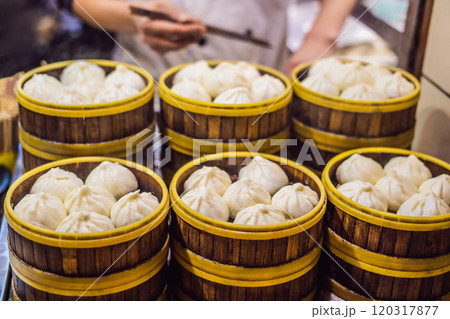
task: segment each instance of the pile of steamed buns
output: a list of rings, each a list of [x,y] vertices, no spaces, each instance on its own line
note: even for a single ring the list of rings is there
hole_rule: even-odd
[[[55,104],[70,105],[84,105],[113,102],[121,100],[135,96],[146,87],[146,83],[140,75],[121,64],[118,64],[114,71],[106,75],[103,68],[95,64],[82,60],[80,60],[72,63],[63,69],[59,80],[52,76],[45,74],[34,74],[32,78],[25,82],[23,86],[23,90],[25,94],[39,101]]]
[[[26,195],[14,208],[15,213],[24,220],[39,227],[64,233],[92,233],[110,230],[131,224],[151,214],[160,205],[158,200],[153,194],[138,190],[138,183],[134,174],[125,167],[117,163],[104,161],[89,173],[85,183],[74,173],[58,168],[53,168],[39,178],[31,188],[30,194]]]
[[[240,169],[237,180],[233,183],[228,173],[215,166],[205,166],[195,171],[184,183],[184,193],[181,197],[181,201],[198,213],[219,220],[244,225],[266,225],[282,223],[306,214],[316,206],[319,200],[318,194],[308,186],[298,183],[288,185],[288,177],[281,167],[275,163],[260,156],[255,156],[248,164]]]
[[[354,154],[342,163],[336,170],[336,179],[341,185],[337,188],[340,193],[350,199],[362,205],[379,211],[396,213],[398,215],[418,217],[428,217],[442,215],[450,213],[450,176],[445,174],[432,178],[432,174],[425,164],[414,155],[394,157],[383,167],[377,162],[370,158],[358,154]]]
[[[374,64],[363,64],[357,61],[349,62],[342,62],[335,58],[329,58],[320,60],[311,66],[308,72],[308,77],[300,82],[303,86],[313,91],[329,96],[358,101],[379,101],[397,98],[409,95],[414,91],[414,85],[409,81],[399,72],[392,73],[388,68]]]
[[[284,83],[279,79],[268,74],[261,75],[257,68],[251,64],[241,61],[236,63],[226,62],[222,62],[212,69],[207,62],[202,60],[188,65],[183,68],[175,74],[173,81],[172,92],[186,98],[204,102],[211,102],[221,104],[245,104],[261,102],[275,98],[283,94],[286,88]]]

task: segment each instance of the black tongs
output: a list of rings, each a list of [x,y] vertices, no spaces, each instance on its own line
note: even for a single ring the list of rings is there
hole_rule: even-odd
[[[239,40],[249,42],[261,46],[265,48],[271,48],[271,44],[266,40],[260,39],[253,37],[249,34],[242,34],[212,26],[208,25],[204,25],[206,29],[206,32],[217,35]],[[163,13],[149,10],[133,6],[130,6],[131,13],[134,15],[144,16],[154,20],[163,20],[178,23],[180,23],[169,16]],[[192,23],[191,21],[186,21],[185,24]]]

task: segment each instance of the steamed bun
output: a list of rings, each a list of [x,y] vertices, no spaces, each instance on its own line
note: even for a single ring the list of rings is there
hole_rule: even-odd
[[[155,196],[150,193],[145,192],[141,193],[137,190],[124,196],[117,201],[111,209],[110,217],[116,228],[128,225],[138,221],[146,217],[156,210],[159,205],[159,201]]]
[[[247,82],[245,75],[237,65],[229,62],[222,62],[214,68],[204,74],[202,78],[202,84],[205,89],[211,97],[215,98],[216,97],[223,92],[229,89],[237,87],[245,87]]]
[[[225,192],[227,188],[231,185],[231,179],[227,172],[215,166],[210,167],[208,166],[204,166],[191,174],[184,184],[184,190],[185,192],[193,189],[204,186],[210,190],[222,196]]]
[[[300,183],[295,183],[295,184],[282,187],[277,193],[275,193],[272,199],[272,205],[281,209],[285,214],[287,219],[294,219],[304,215],[311,211],[317,204],[319,200],[318,194],[308,186],[304,185]]]
[[[253,102],[260,102],[272,99],[278,97],[283,94],[286,88],[284,83],[279,79],[268,74],[264,74],[264,75],[254,80],[251,84],[251,95]]]
[[[403,76],[400,72],[396,72],[395,74],[391,75],[383,76],[379,78],[375,82],[375,88],[387,99],[402,97],[411,94],[414,90],[414,85],[405,78]]]
[[[65,87],[55,77],[44,74],[34,74],[31,79],[30,79],[24,83],[23,88],[24,93],[34,99],[44,102],[50,102],[57,93]]]
[[[146,84],[143,78],[137,73],[129,69],[125,66],[121,64],[118,64],[113,72],[107,75],[105,79],[105,84],[107,85],[110,83],[119,83],[133,88],[137,90],[137,91],[141,91],[145,88]]]
[[[103,188],[98,186],[86,186],[86,185],[72,191],[65,199],[64,204],[67,210],[70,214],[77,212],[93,212],[109,217],[111,209],[116,202],[116,200],[112,194]]]
[[[419,193],[414,195],[404,202],[400,207],[397,212],[398,215],[406,216],[421,217],[429,217],[443,215],[450,213],[450,208],[444,201],[440,199],[432,192],[425,193]]]
[[[94,169],[91,172],[86,179],[85,184],[89,186],[98,186],[103,188],[114,195],[115,198],[118,199],[124,195],[131,192],[138,190],[138,183],[136,178],[134,174],[128,169],[120,164],[116,162],[103,161]]]
[[[257,204],[246,208],[237,213],[234,223],[244,225],[268,225],[282,223],[287,221],[282,211],[274,206],[270,205],[261,204]]]
[[[442,174],[438,176],[427,180],[420,185],[419,190],[420,193],[424,193],[430,191],[434,193],[437,197],[445,201],[450,206],[450,175]]]
[[[309,76],[302,81],[301,82],[302,85],[307,88],[313,91],[327,95],[335,97],[339,96],[340,91],[338,87],[325,76],[318,74],[310,76]]]
[[[176,73],[174,77],[173,84],[177,84],[185,79],[190,81],[193,82],[201,83],[203,78],[204,74],[210,71],[211,69],[206,61],[202,60],[194,63],[189,64]]]
[[[236,87],[223,92],[217,96],[214,100],[214,103],[225,104],[247,104],[252,103],[250,92],[247,88],[243,87]]]
[[[62,201],[58,197],[45,193],[39,193],[35,194],[27,194],[14,208],[14,212],[22,219],[36,226],[51,230],[55,230],[61,221],[67,216],[67,212]]]
[[[229,221],[230,213],[227,205],[224,199],[220,195],[215,192],[204,186],[200,187],[191,189],[181,196],[181,201],[185,203],[189,207],[195,211],[203,215],[222,221]]]
[[[341,194],[355,202],[366,207],[385,212],[387,212],[388,208],[388,201],[384,193],[379,190],[373,185],[370,183],[356,180],[356,181],[349,182],[339,186],[337,189]]]
[[[417,193],[417,189],[416,185],[409,180],[399,175],[395,171],[382,178],[376,183],[375,187],[379,190],[385,195],[388,200],[388,209],[391,211],[397,211],[402,203],[404,202],[413,195]]]
[[[373,83],[372,77],[368,71],[364,67],[360,62],[348,62],[350,63],[345,63],[340,67],[329,72],[329,76],[330,80],[342,90],[349,88],[358,84],[365,84],[372,85]]]
[[[412,154],[407,157],[402,156],[394,157],[385,165],[384,170],[387,174],[389,174],[395,171],[401,176],[407,179],[409,179],[418,187],[426,180],[432,177],[430,170],[426,167],[424,163],[418,159],[415,155]]]
[[[227,204],[229,208],[230,212],[230,216],[233,220],[235,218],[237,213],[243,209],[254,205],[259,203],[264,204],[271,204],[271,197],[269,193],[263,188],[258,184],[247,178],[243,178],[230,185],[227,189],[223,196],[223,198]]]
[[[69,86],[74,83],[78,82],[82,82],[93,81],[103,82],[105,78],[105,71],[99,66],[93,63],[88,62],[83,60],[80,60],[72,63],[63,69],[60,79],[65,86]]]
[[[379,163],[368,157],[358,154],[354,154],[342,162],[336,171],[336,177],[339,183],[342,184],[358,180],[369,183],[374,184],[381,178],[386,175],[382,167]]]
[[[239,179],[248,178],[260,185],[272,195],[282,187],[288,184],[289,180],[288,177],[282,168],[277,164],[258,155],[251,160],[249,164],[241,168],[239,172]]]
[[[75,189],[81,187],[84,183],[78,176],[72,172],[66,171],[58,167],[51,169],[46,173],[39,177],[32,187],[30,193],[35,194],[43,192],[50,194],[57,197],[63,202],[68,195],[68,194]]]
[[[369,85],[365,84],[357,84],[346,89],[340,94],[340,98],[345,99],[357,101],[380,101],[384,99],[383,95],[379,93],[376,89]]]
[[[105,84],[103,88],[99,91],[95,99],[94,103],[98,104],[99,103],[106,103],[113,102],[130,98],[139,94],[138,90],[134,88],[117,81],[112,81],[106,84]]]
[[[111,220],[107,217],[103,215],[93,212],[76,212],[71,214],[61,221],[61,222],[56,229],[57,232],[72,233],[80,233],[78,234],[92,233],[110,230],[114,229],[114,226]]]
[[[198,82],[194,82],[185,78],[178,82],[171,88],[172,92],[181,96],[191,99],[206,102],[211,102],[211,98],[204,88]]]
[[[92,103],[91,99],[80,92],[73,87],[71,86],[67,86],[69,87],[65,87],[58,92],[50,101],[50,103],[56,104],[71,105],[85,105],[90,104]]]

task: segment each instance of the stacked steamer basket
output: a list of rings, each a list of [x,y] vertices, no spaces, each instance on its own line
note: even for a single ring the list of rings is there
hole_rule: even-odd
[[[17,103],[13,93],[13,89],[15,82],[15,78],[5,78],[0,80],[0,154],[0,166],[3,166],[7,168],[11,171],[13,171],[16,162],[18,146],[18,115],[19,113]]]
[[[450,214],[430,217],[419,217],[401,216],[394,213],[383,212],[365,207],[343,196],[337,189],[336,170],[342,162],[355,153],[371,158],[382,165],[386,164],[392,157],[414,154],[427,166],[433,176],[450,173],[450,165],[444,162],[429,156],[405,150],[392,148],[361,148],[342,153],[330,160],[324,170],[322,177],[329,201],[326,218],[328,229],[325,233],[325,244],[331,256],[324,264],[324,270],[327,278],[325,283],[332,292],[343,299],[352,300],[368,300],[372,299],[391,300],[427,300],[448,299],[450,288],[450,245],[448,239],[450,235]]]
[[[127,140],[135,141],[134,145],[139,145],[139,141],[145,137],[148,129],[154,130],[155,125],[155,118],[153,109],[154,85],[152,77],[146,71],[134,66],[120,63],[141,76],[146,83],[146,87],[135,96],[120,101],[97,104],[81,105],[65,105],[48,103],[36,100],[25,94],[23,88],[25,83],[34,75],[43,73],[59,78],[63,69],[75,61],[65,61],[50,64],[34,69],[26,73],[18,83],[17,91],[20,113],[19,137],[23,148],[23,167],[26,171],[48,162],[77,156],[108,156],[122,158],[131,158],[131,154],[127,154]],[[110,73],[119,63],[114,61],[100,60],[85,60],[88,62],[96,64],[103,68],[106,74]],[[138,152],[133,146],[128,152],[132,154]]]
[[[278,139],[282,140],[289,138],[290,119],[289,121],[290,105],[292,97],[289,80],[282,74],[273,69],[264,66],[254,65],[262,75],[268,74],[279,79],[284,83],[286,90],[278,97],[263,102],[244,104],[221,104],[209,102],[204,102],[186,98],[172,92],[171,88],[176,74],[187,64],[168,69],[161,77],[159,81],[159,93],[161,100],[162,126],[165,133],[170,139],[172,161],[162,169],[166,179],[169,183],[172,176],[180,167],[195,157],[206,154],[231,151],[255,151],[273,154],[279,152],[281,145],[277,142],[271,144],[271,140]],[[217,66],[221,61],[208,61],[209,67]]]
[[[25,174],[12,185],[6,196],[5,205],[5,215],[9,226],[8,231],[9,257],[12,270],[13,290],[16,300],[154,300],[164,298],[166,283],[166,265],[169,246],[167,218],[169,207],[168,191],[163,181],[152,171],[140,165],[120,159],[97,157],[83,157],[57,161],[36,168]],[[91,170],[105,160],[119,163],[129,169],[135,175],[140,191],[150,192],[156,196],[160,204],[155,211],[143,219],[123,227],[101,232],[85,234],[62,233],[37,227],[19,218],[14,211],[15,206],[30,190],[35,181],[54,166],[75,173],[84,180]]]
[[[205,216],[191,209],[180,199],[186,179],[194,172],[204,166],[216,166],[232,175],[236,175],[245,162],[255,155],[248,152],[215,154],[203,156],[185,165],[175,175],[169,189],[173,212],[171,228],[171,246],[172,250],[171,271],[175,298],[193,300],[311,300],[315,294],[317,282],[318,261],[320,256],[322,237],[322,222],[326,207],[326,196],[319,178],[309,170],[288,160],[270,154],[258,154],[273,162],[279,163],[288,176],[290,183],[300,182],[312,188],[319,196],[318,204],[308,213],[298,218],[278,224],[250,226],[221,221]]]
[[[294,69],[292,76],[294,95],[292,105],[293,120],[292,118],[293,131],[301,146],[307,139],[312,139],[317,147],[325,163],[334,156],[349,149],[380,146],[385,147],[410,148],[414,134],[416,108],[420,93],[420,84],[414,76],[401,69],[393,67],[385,67],[392,72],[400,72],[404,78],[414,85],[414,90],[409,94],[403,97],[376,101],[358,101],[329,96],[310,90],[300,83],[307,77],[309,68],[313,65],[313,61],[300,65]],[[322,171],[324,166],[315,161],[304,163],[318,171]],[[339,60],[343,62],[352,62],[348,60]],[[298,156],[298,152],[294,152],[293,156]]]

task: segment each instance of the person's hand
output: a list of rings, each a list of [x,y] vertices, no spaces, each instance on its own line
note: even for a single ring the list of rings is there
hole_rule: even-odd
[[[131,4],[150,10],[165,13],[180,23],[176,23],[162,20],[151,20],[147,18],[140,17],[136,17],[136,29],[143,42],[147,44],[154,50],[160,53],[181,49],[193,43],[197,43],[201,38],[205,32],[205,27],[197,19],[190,17],[181,9],[169,1],[165,0],[156,0],[152,1],[142,1],[134,2]],[[188,21],[193,23],[181,24]]]
[[[330,56],[332,52],[332,47],[333,42],[325,38],[318,36],[308,35],[301,47],[293,53],[289,59],[285,68],[285,74],[290,77],[293,70],[297,65],[310,61],[314,61],[319,58],[324,58]]]

